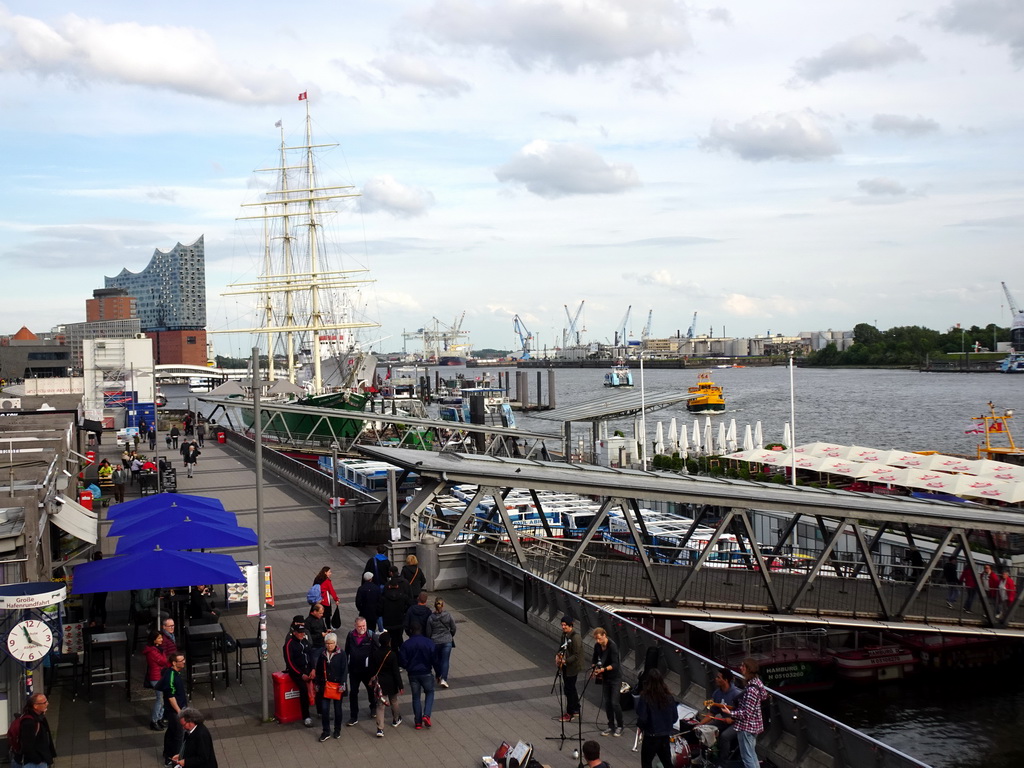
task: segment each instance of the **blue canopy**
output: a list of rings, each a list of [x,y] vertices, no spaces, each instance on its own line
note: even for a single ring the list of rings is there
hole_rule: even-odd
[[[163,523],[122,536],[115,547],[118,554],[125,554],[141,550],[150,550],[159,545],[166,549],[184,550],[255,546],[258,541],[256,533],[253,529],[215,523],[207,520],[188,517],[183,522]]]
[[[245,581],[242,571],[231,556],[219,554],[165,550],[158,546],[151,550],[141,551],[81,564],[74,569],[72,593],[77,594],[144,589],[153,589],[211,584],[239,583]]]
[[[234,513],[221,510],[208,509],[202,510],[197,508],[192,510],[176,509],[169,509],[165,511],[134,515],[115,520],[108,532],[107,536],[119,536],[145,533],[155,528],[179,525],[190,520],[197,520],[226,527],[239,527]]]
[[[169,509],[190,510],[195,509],[225,511],[223,503],[218,499],[186,494],[162,493],[111,506],[107,512],[107,519],[117,519],[127,516],[149,514]]]

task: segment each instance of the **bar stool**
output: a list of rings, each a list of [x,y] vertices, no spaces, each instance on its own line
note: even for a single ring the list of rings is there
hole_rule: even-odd
[[[254,670],[259,670],[262,665],[259,652],[260,644],[259,636],[254,638],[244,638],[236,639],[236,657],[235,661],[237,682],[241,685],[242,679],[242,672],[247,669]],[[248,649],[252,649],[257,651],[256,661],[245,661],[243,651]]]

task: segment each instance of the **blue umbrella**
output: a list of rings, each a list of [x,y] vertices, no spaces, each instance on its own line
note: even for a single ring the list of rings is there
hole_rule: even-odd
[[[225,511],[223,503],[218,499],[192,495],[163,493],[154,495],[115,505],[109,508],[107,514],[107,519],[117,519],[127,516],[150,514],[171,509],[191,510],[196,509]]]
[[[252,529],[235,526],[228,526],[190,517],[181,522],[164,524],[142,531],[122,536],[117,544],[116,550],[119,555],[141,550],[151,550],[157,545],[176,550],[255,546],[258,540],[256,533]]]
[[[181,524],[189,520],[198,520],[227,527],[239,527],[234,513],[209,509],[204,510],[196,509],[189,510],[179,509],[170,509],[163,512],[154,512],[121,518],[114,521],[107,536],[137,535],[158,527],[163,527]]]
[[[82,564],[74,569],[73,594],[175,587],[244,582],[245,578],[239,567],[230,556],[220,554],[189,552],[163,549],[157,545],[154,549],[116,556]]]

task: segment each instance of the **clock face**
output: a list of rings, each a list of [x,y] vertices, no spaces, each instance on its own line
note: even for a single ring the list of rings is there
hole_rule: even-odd
[[[25,620],[15,625],[7,637],[7,651],[16,659],[26,663],[39,662],[50,652],[53,646],[53,635],[51,629],[45,622],[38,620]]]

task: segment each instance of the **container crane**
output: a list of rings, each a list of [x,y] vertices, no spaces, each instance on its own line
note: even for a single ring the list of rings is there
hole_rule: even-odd
[[[564,305],[564,307],[569,324],[563,335],[563,348],[567,348],[574,343],[578,346],[581,342],[581,335],[586,329],[585,327],[581,329],[578,326],[585,300],[582,300],[574,315],[570,313],[568,305]]]
[[[513,319],[514,332],[518,335],[521,347],[521,351],[520,360],[531,360],[530,343],[533,339],[533,335],[528,329],[522,321],[520,317],[516,314]]]
[[[695,310],[691,324],[687,332],[687,338],[693,339],[696,331],[697,318],[698,314]]]
[[[1001,282],[1001,284],[1007,299],[1008,305],[1011,310],[1013,317],[1016,317],[1020,312],[1005,282]]]

